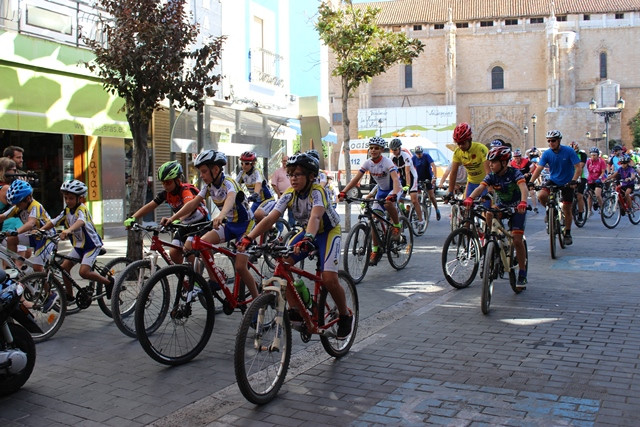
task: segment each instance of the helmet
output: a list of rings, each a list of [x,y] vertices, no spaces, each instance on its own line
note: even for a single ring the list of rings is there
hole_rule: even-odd
[[[520,149],[518,148],[513,151],[513,156],[516,157],[521,157],[522,154]]]
[[[288,160],[286,166],[300,166],[318,175],[319,169],[319,161],[314,157],[308,153],[302,153],[300,154],[291,156]]]
[[[492,141],[491,140],[490,147],[498,147],[503,146],[505,145],[503,140],[499,139],[496,139]]]
[[[318,151],[315,149],[311,149],[306,152],[306,153],[311,156],[315,158],[319,161],[320,160],[320,156]]]
[[[460,143],[469,140],[472,136],[472,132],[471,128],[468,123],[462,122],[455,127],[453,134],[453,138],[456,143]]]
[[[416,154],[423,153],[424,151],[422,147],[422,146],[419,145],[415,147],[414,151]]]
[[[161,181],[165,181],[170,180],[177,179],[181,177],[183,173],[183,169],[180,163],[176,161],[170,161],[161,165],[158,171],[158,179]]]
[[[487,160],[493,161],[491,160],[509,161],[511,157],[511,149],[506,146],[501,146],[497,147],[494,147],[490,149],[487,155]]]
[[[560,131],[558,130],[549,130],[546,134],[546,138],[549,139],[562,139],[562,135]]]
[[[14,205],[19,203],[29,196],[33,193],[33,189],[29,183],[25,181],[21,180],[16,180],[11,183],[10,187],[7,192],[6,196],[8,203]]]
[[[620,164],[623,164],[630,163],[631,159],[630,155],[626,154],[624,154],[619,161]]]
[[[395,138],[391,140],[389,144],[389,148],[392,150],[398,149],[401,147],[402,143],[400,139],[396,138]]]
[[[572,141],[569,145],[573,148],[575,149],[573,150],[578,150],[579,148],[579,146],[578,142],[574,141]]]
[[[384,149],[385,148],[387,147],[387,143],[383,138],[379,137],[373,137],[369,139],[369,146],[375,145],[380,147]]]
[[[206,150],[199,154],[196,158],[194,162],[194,166],[197,167],[204,165],[210,164],[214,165],[223,166],[227,164],[227,160],[225,155],[221,152],[213,150]]]
[[[589,150],[590,154],[598,154],[598,155],[600,154],[600,150],[596,147],[591,147]]]
[[[255,152],[251,151],[246,151],[242,153],[240,157],[240,160],[246,162],[251,162],[256,161],[257,157]]]
[[[612,150],[613,151],[615,152],[616,151],[622,150],[622,146],[618,145],[615,145]]]
[[[78,196],[82,196],[87,193],[88,187],[82,182],[78,180],[74,179],[72,180],[68,180],[64,181],[60,188],[61,192],[66,192],[74,194]]]
[[[534,147],[529,152],[529,157],[539,157],[540,155],[540,153],[538,149]]]

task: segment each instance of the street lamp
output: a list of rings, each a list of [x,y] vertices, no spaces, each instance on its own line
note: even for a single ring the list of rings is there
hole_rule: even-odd
[[[381,138],[382,134],[382,126],[383,120],[384,119],[380,118],[378,120],[379,135]]]
[[[529,130],[527,126],[525,125],[523,129],[524,138],[524,142],[523,146],[526,150],[527,140],[528,132]]]
[[[533,148],[537,147],[536,146],[536,130],[537,118],[536,114],[533,114],[531,118],[532,123],[533,127]]]
[[[603,137],[605,140],[605,148],[607,152],[609,149],[609,133],[608,128],[610,119],[623,110],[625,106],[625,102],[623,98],[620,97],[616,103],[616,107],[598,108],[597,103],[593,97],[589,104],[589,109],[594,113],[604,117],[605,125],[605,130],[603,133]]]

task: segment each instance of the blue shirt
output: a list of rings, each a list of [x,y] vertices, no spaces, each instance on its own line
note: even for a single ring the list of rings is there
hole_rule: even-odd
[[[430,155],[424,152],[421,158],[414,154],[412,158],[412,161],[417,171],[418,175],[418,181],[432,181],[432,168],[431,164],[434,162]]]
[[[560,145],[557,154],[551,149],[545,150],[540,159],[539,165],[543,167],[549,164],[550,174],[550,180],[557,185],[560,186],[564,185],[571,181],[575,172],[574,166],[580,163],[580,160],[573,148],[566,146]]]
[[[521,192],[518,183],[526,183],[524,176],[519,170],[512,167],[508,167],[504,174],[500,175],[492,172],[485,177],[481,185],[490,186],[493,188],[498,198],[498,206],[516,206],[521,200]]]

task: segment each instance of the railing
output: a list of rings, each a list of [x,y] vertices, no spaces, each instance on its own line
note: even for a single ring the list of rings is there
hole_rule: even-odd
[[[249,81],[254,82],[258,82],[279,87],[284,87],[284,81],[280,76],[280,64],[284,59],[284,57],[263,48],[255,48],[249,51],[249,55],[251,67],[251,71],[249,77]]]

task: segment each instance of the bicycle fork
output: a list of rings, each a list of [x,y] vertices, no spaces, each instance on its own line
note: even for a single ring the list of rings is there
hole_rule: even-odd
[[[280,340],[282,333],[284,313],[286,302],[285,296],[287,284],[287,281],[278,277],[273,277],[263,282],[263,292],[273,292],[277,295],[276,302],[276,313],[275,324],[276,332],[272,343],[268,346],[264,346],[262,342],[262,332],[259,325],[264,323],[265,308],[259,308],[256,325],[256,333],[254,341],[254,348],[259,351],[280,352]]]

